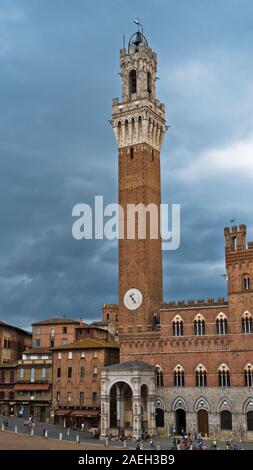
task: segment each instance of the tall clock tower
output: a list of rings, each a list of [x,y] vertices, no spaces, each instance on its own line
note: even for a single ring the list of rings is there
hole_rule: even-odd
[[[165,107],[156,97],[156,85],[157,57],[148,44],[144,35],[139,31],[130,38],[127,49],[120,49],[120,74],[122,82],[122,98],[121,103],[118,98],[113,100],[112,124],[118,148],[118,171],[119,203],[125,212],[120,223],[122,237],[119,241],[119,328],[122,333],[133,331],[139,327],[144,331],[148,330],[154,322],[155,314],[163,298],[162,257],[160,230],[160,209],[161,195],[160,172],[160,150],[166,128],[165,117]],[[135,238],[129,238],[127,213],[129,205],[145,205],[137,207],[131,220],[135,220]],[[157,219],[153,218],[153,223],[157,223],[158,236],[154,235],[150,222],[151,218],[149,210],[146,211],[146,218],[141,218],[141,212],[144,206],[148,209],[155,206],[157,211]],[[144,232],[140,232],[144,227]]]

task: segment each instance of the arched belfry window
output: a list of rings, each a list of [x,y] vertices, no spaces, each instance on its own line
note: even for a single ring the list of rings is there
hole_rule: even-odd
[[[242,332],[245,334],[253,333],[253,326],[252,317],[250,313],[246,311],[243,315],[242,320]]]
[[[130,95],[137,92],[137,79],[136,70],[134,69],[132,69],[129,74],[129,89]]]
[[[226,364],[222,364],[219,369],[218,372],[218,378],[219,386],[222,387],[229,387],[230,385],[230,373],[229,369]]]
[[[247,364],[245,367],[244,372],[245,386],[248,387],[253,387],[253,368],[252,364]]]
[[[245,274],[243,277],[243,289],[246,290],[250,290],[250,278],[248,274]]]
[[[181,387],[185,385],[185,376],[183,368],[181,365],[177,365],[174,370],[174,386]]]
[[[147,90],[150,94],[152,91],[152,79],[151,74],[148,70],[147,75]]]
[[[228,334],[228,322],[226,317],[222,312],[217,316],[216,321],[216,333],[220,335],[223,335]]]

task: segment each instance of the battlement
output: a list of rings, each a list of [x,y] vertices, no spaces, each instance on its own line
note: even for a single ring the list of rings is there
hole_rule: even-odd
[[[243,251],[247,249],[247,244],[246,239],[247,229],[246,225],[242,224],[242,225],[230,227],[225,227],[224,230],[224,234],[226,242],[226,252],[237,251]],[[249,243],[249,246],[253,247],[253,243]]]
[[[167,303],[163,303],[160,308],[160,310],[164,310],[185,309],[199,308],[214,307],[228,305],[228,302],[223,298],[213,299],[215,298],[210,298],[206,300],[204,299],[193,300],[193,299],[186,300],[170,301]]]

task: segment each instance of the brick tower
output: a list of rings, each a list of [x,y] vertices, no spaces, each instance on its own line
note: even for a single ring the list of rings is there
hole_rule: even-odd
[[[235,226],[231,228],[226,227],[224,232],[226,243],[225,251],[226,265],[228,280],[228,292],[230,315],[237,324],[238,334],[241,329],[241,314],[245,311],[253,312],[253,287],[252,283],[253,273],[253,242],[246,242],[246,225],[240,225],[239,227]]]
[[[157,59],[156,55],[148,45],[147,40],[139,30],[130,39],[127,50],[124,48],[120,50],[120,65],[122,85],[122,102],[117,98],[113,100],[112,124],[118,148],[119,203],[124,210],[124,216],[121,220],[120,227],[125,236],[119,240],[119,332],[126,333],[138,327],[142,331],[146,331],[154,321],[154,316],[163,298],[162,263],[162,257],[160,231],[156,239],[151,233],[150,218],[148,214],[145,219],[141,219],[141,213],[136,209],[133,214],[134,219],[135,239],[127,239],[127,208],[129,204],[136,205],[143,204],[147,208],[151,204],[157,207],[157,227],[160,222],[160,206],[161,196],[160,173],[160,149],[166,128],[165,121],[165,106],[156,99],[156,81]],[[137,232],[142,228],[146,229],[146,237]]]

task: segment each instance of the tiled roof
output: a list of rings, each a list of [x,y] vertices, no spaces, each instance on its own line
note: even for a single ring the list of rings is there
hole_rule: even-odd
[[[142,361],[127,361],[129,362],[114,364],[110,366],[105,367],[105,369],[116,370],[140,370],[153,370],[156,368]]]
[[[3,326],[3,327],[12,328],[17,330],[24,334],[31,336],[32,336],[32,333],[22,329],[22,328],[12,325],[6,323],[2,321],[0,321],[0,327]]]
[[[42,354],[49,353],[47,354],[51,353],[51,348],[45,347],[39,347],[35,348],[30,348],[23,351],[22,354]]]
[[[78,324],[79,322],[78,320],[74,320],[66,317],[55,317],[57,318],[53,318],[44,320],[37,322],[32,323],[33,326],[39,325],[56,324]]]

